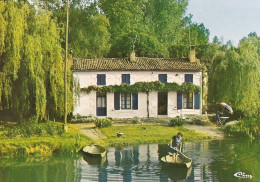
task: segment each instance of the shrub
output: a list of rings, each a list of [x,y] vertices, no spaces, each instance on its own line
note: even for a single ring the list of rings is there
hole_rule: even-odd
[[[132,123],[135,124],[140,124],[141,123],[141,119],[138,117],[134,117]]]
[[[209,124],[209,120],[207,115],[199,115],[197,116],[192,116],[188,119],[191,124],[198,125],[208,125]]]
[[[96,119],[95,123],[96,127],[101,128],[108,127],[112,126],[112,120],[109,118],[102,118],[100,119]]]
[[[171,118],[168,123],[170,127],[171,126],[183,126],[185,124],[185,120],[179,117],[175,117],[177,118]]]
[[[258,121],[256,118],[247,119],[245,118],[244,120],[234,121],[226,124],[224,130],[225,134],[235,136],[245,136],[247,137],[252,138],[255,136],[259,136],[260,134],[260,129]]]
[[[5,132],[5,136],[10,138],[19,137],[23,137],[40,136],[47,136],[62,135],[64,131],[63,132],[63,128],[56,123],[49,121],[46,123],[38,123],[34,121],[30,121],[26,123],[18,126],[13,126],[8,128],[6,134]]]

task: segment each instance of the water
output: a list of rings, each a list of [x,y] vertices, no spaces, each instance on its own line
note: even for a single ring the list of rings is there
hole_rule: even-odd
[[[80,154],[72,156],[70,155],[62,155],[44,158],[38,158],[32,157],[28,158],[0,159],[0,182],[77,182],[100,181],[150,181],[215,181],[227,182],[240,181],[260,181],[260,140],[244,140],[238,139],[236,140],[229,140],[207,141],[193,143],[189,142],[184,143],[184,153],[193,159],[193,164],[191,169],[172,168],[164,165],[160,162],[160,158],[167,153],[166,149],[166,145],[150,144],[152,145],[142,145],[130,147],[126,147],[122,149],[109,148],[106,159],[100,160],[87,157]],[[233,175],[238,172],[243,172],[248,175],[252,175],[254,177],[241,179]]]

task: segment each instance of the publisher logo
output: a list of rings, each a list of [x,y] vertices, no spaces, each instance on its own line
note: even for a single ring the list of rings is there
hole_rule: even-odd
[[[253,176],[245,173],[243,172],[238,172],[234,174],[235,177],[242,178],[248,178],[252,179]]]

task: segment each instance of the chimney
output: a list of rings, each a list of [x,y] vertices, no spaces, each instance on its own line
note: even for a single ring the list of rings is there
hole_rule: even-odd
[[[136,59],[135,55],[135,51],[132,51],[130,54],[130,61],[135,61]]]
[[[195,46],[193,45],[190,46],[189,58],[190,62],[196,62],[195,51]]]

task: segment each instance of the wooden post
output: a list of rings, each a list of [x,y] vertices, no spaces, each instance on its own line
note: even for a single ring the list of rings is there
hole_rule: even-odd
[[[65,54],[65,58],[64,75],[64,91],[65,89],[64,94],[64,131],[66,132],[68,131],[67,120],[67,68],[68,52],[68,33],[69,17],[69,0],[67,0],[66,9],[67,14],[66,21],[66,37]]]

